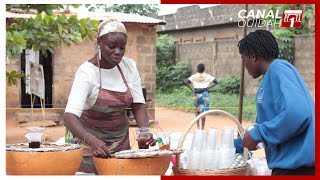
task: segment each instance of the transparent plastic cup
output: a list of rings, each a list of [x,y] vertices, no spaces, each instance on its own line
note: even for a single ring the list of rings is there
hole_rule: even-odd
[[[234,148],[222,148],[220,147],[218,151],[219,155],[218,154],[219,158],[219,163],[218,167],[219,169],[224,168],[229,168],[232,164],[234,161],[236,157],[235,153],[236,149]]]
[[[168,131],[170,132],[160,132],[156,133],[156,137],[159,138],[161,138],[163,141],[163,143],[170,146],[170,134],[173,132]]]
[[[226,148],[233,149],[234,147],[234,131],[232,127],[224,127],[222,133],[222,138],[220,147],[222,148]]]
[[[29,143],[29,148],[39,148],[42,141],[42,139],[44,128],[42,127],[32,126],[34,127],[28,127],[26,128],[28,133],[24,136],[28,139]]]
[[[189,150],[188,153],[187,165],[187,169],[198,170],[202,169],[201,168],[201,152],[195,149],[196,150]]]
[[[203,154],[204,158],[202,160],[204,168],[202,169],[206,170],[210,170],[217,169],[219,165],[218,162],[219,164],[219,151],[217,150],[205,150]]]
[[[197,129],[194,134],[191,147],[190,150],[196,150],[201,152],[204,148],[206,144],[206,131]]]
[[[27,133],[25,137],[30,141],[28,142],[41,142],[42,140],[43,133]]]
[[[34,126],[32,127],[28,127],[26,128],[29,134],[30,133],[43,133],[44,129],[43,127]]]
[[[136,131],[137,138],[136,141],[137,139],[139,149],[149,149],[149,145],[146,144],[147,140],[148,141],[150,130],[150,128],[144,127],[140,127],[142,128],[137,128]]]
[[[170,135],[169,141],[170,143],[170,149],[176,149],[178,148],[178,144],[181,137],[181,133],[179,132],[172,132]]]
[[[209,128],[207,133],[206,142],[206,150],[217,150],[218,148],[217,143],[218,145],[218,129],[214,128]]]
[[[39,148],[42,141],[42,139],[43,133],[28,133],[24,136],[28,139],[29,143],[29,148]]]

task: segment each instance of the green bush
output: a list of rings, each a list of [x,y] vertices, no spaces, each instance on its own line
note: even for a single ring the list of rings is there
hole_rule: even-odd
[[[176,65],[172,65],[160,67],[157,67],[156,74],[156,89],[160,91],[161,92],[166,92],[170,93],[171,92],[176,88],[178,88],[184,84],[183,80],[187,77],[189,77],[190,73],[187,65],[186,65],[182,63],[177,63]]]
[[[226,76],[219,79],[219,84],[217,85],[213,88],[213,92],[215,92],[225,94],[239,94],[240,84],[240,79],[238,77],[234,76]]]

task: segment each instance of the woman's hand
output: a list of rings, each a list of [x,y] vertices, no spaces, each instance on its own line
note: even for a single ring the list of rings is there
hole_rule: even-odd
[[[153,138],[153,134],[151,133],[148,134],[148,139],[146,143],[146,145],[155,146],[157,141],[157,140]]]
[[[111,156],[108,150],[107,146],[105,142],[99,139],[94,136],[89,138],[92,138],[90,139],[89,140],[89,145],[91,148],[94,156],[100,158],[110,158]]]

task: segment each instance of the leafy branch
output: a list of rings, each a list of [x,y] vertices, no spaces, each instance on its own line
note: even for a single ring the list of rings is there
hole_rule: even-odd
[[[280,12],[284,12],[284,10],[293,9],[297,10],[299,9],[303,10],[302,23],[301,27],[297,28],[285,28],[279,27],[277,26],[273,27],[272,32],[273,34],[276,38],[278,42],[279,48],[279,58],[285,59],[289,61],[289,62],[293,64],[294,60],[294,35],[313,33],[314,33],[314,27],[310,27],[309,22],[310,20],[314,18],[315,14],[315,6],[311,4],[303,4],[305,5],[297,4],[285,4],[279,7],[279,5],[275,4],[271,5],[266,5],[267,12],[271,9],[275,15],[277,10],[280,10]],[[277,23],[281,24],[282,20],[282,19],[278,20],[268,18],[270,19],[263,19],[266,21],[273,21],[271,22],[279,21],[281,21]],[[279,15],[282,16],[282,14]]]
[[[47,51],[54,52],[54,48],[58,47],[67,46],[67,47],[78,43],[84,39],[92,39],[96,32],[99,22],[88,18],[78,19],[76,15],[73,15],[69,17],[64,14],[58,15],[53,14],[53,9],[60,9],[65,7],[62,5],[22,5],[17,4],[13,5],[6,5],[6,10],[10,10],[14,8],[29,11],[32,9],[36,9],[38,13],[35,18],[23,19],[17,19],[11,20],[11,24],[6,29],[6,54],[9,59],[14,59],[18,58],[24,49],[30,49],[32,48],[36,51],[41,51],[45,57],[47,52]],[[22,78],[21,73],[15,73],[7,72],[7,79],[8,85],[16,84],[17,81],[11,80],[14,78]],[[74,7],[79,7],[79,5],[71,5]],[[40,14],[44,11],[45,15]]]

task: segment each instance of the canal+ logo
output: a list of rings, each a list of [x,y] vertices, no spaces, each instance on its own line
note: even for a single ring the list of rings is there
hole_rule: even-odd
[[[301,27],[302,21],[302,14],[303,14],[302,10],[285,10],[282,15],[282,18],[280,15],[279,10],[274,11],[270,10],[269,11],[263,10],[251,10],[247,11],[242,9],[238,13],[239,20],[238,22],[238,26],[241,27],[247,26],[248,27],[265,27],[269,26],[276,27],[293,27],[297,28]],[[247,15],[244,14],[247,12]],[[282,20],[281,24],[280,20]]]

